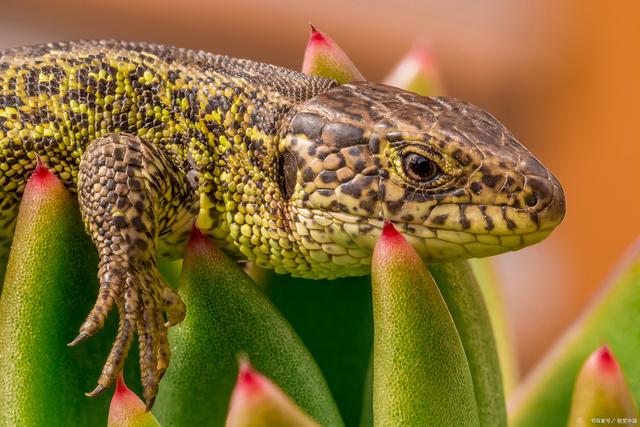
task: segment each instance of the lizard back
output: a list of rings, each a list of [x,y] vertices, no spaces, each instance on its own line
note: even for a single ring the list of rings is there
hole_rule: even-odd
[[[197,51],[153,44],[110,41],[78,41],[46,44],[0,51],[0,164],[9,171],[0,175],[0,190],[4,193],[21,193],[38,157],[63,180],[68,187],[74,190],[80,159],[87,144],[96,138],[112,133],[127,133],[141,137],[162,148],[179,170],[185,173],[194,168],[206,168],[206,162],[211,160],[210,146],[217,143],[221,135],[246,135],[238,129],[249,129],[254,143],[267,143],[275,133],[278,120],[295,103],[309,98],[335,85],[332,80],[317,78],[276,66]],[[269,149],[255,146],[252,152],[256,155],[268,153]],[[254,162],[269,161],[255,158]]]

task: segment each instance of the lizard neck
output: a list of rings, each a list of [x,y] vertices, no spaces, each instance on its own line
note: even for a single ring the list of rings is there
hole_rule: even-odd
[[[197,175],[197,187],[200,194],[200,207],[197,224],[201,231],[213,238],[222,249],[239,258],[257,259],[260,251],[268,251],[259,240],[260,232],[266,225],[275,234],[285,232],[288,226],[287,216],[288,206],[282,195],[279,165],[280,161],[278,143],[280,124],[292,107],[336,85],[332,80],[314,78],[274,66],[212,55],[203,70],[206,79],[198,85],[197,101],[200,106],[197,119],[193,120],[194,131],[187,151],[190,173]]]

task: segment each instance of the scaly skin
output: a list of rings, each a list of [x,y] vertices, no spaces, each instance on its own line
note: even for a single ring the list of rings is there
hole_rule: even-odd
[[[317,279],[369,274],[372,250],[385,219],[393,221],[427,262],[491,255],[542,241],[564,217],[564,197],[558,181],[489,114],[467,103],[452,99],[423,97],[383,85],[363,81],[344,85],[269,65],[158,45],[102,41],[57,43],[0,52],[0,225],[0,257],[8,248],[18,205],[26,182],[39,161],[54,172],[78,198],[83,219],[99,253],[100,296],[72,345],[99,331],[114,302],[120,313],[120,329],[93,396],[111,385],[121,369],[134,334],[139,334],[142,381],[148,408],[153,404],[160,378],[170,361],[166,329],[184,318],[185,306],[161,279],[156,266],[158,256],[180,257],[193,224],[231,255],[283,273]]]

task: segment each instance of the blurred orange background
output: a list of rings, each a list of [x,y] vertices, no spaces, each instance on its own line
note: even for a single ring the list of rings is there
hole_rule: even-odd
[[[356,2],[325,0],[321,2],[237,0],[231,2],[187,0],[176,1],[136,0],[82,1],[4,0],[0,20],[0,48],[58,40],[85,38],[111,38],[157,42],[253,59],[299,69],[311,21],[340,44],[369,79],[380,81],[417,39],[430,44],[440,67],[447,94],[479,104],[497,117],[556,174],[566,190],[568,209],[566,220],[547,241],[528,249],[494,258],[503,285],[508,314],[523,371],[528,370],[587,303],[627,247],[640,233],[640,93],[640,3],[632,1],[484,0],[434,1],[407,0]]]

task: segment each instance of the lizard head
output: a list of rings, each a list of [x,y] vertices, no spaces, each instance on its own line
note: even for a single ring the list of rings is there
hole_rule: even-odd
[[[562,220],[566,211],[563,190],[556,178],[491,115],[471,104],[450,98],[421,96],[388,86],[366,82],[357,82],[336,87],[295,107],[284,122],[279,140],[280,165],[279,170],[280,184],[291,228],[317,276],[321,270],[326,277],[352,275],[367,270],[373,247],[381,231],[384,219],[391,220],[427,262],[488,256],[524,247],[542,241]]]

